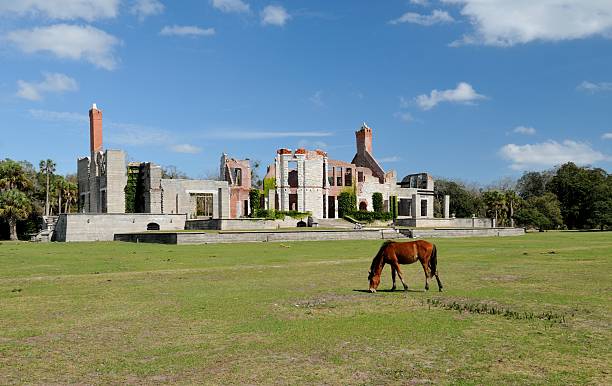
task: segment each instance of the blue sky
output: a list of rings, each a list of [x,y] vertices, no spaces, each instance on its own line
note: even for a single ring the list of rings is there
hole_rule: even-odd
[[[216,173],[221,152],[270,164],[278,147],[323,148],[331,158],[350,161],[355,151],[354,134],[364,120],[374,129],[374,153],[386,170],[396,169],[399,176],[424,170],[432,174],[486,184],[506,176],[520,176],[523,170],[541,170],[570,160],[610,170],[612,151],[612,2],[589,0],[504,1],[454,0],[329,1],[325,0],[262,1],[248,0],[1,0],[0,9],[0,158],[26,159],[35,164],[42,158],[56,159],[59,173],[75,173],[77,156],[88,155],[87,111],[94,101],[104,113],[104,147],[126,149],[129,159],[176,166],[193,177],[205,177]]]

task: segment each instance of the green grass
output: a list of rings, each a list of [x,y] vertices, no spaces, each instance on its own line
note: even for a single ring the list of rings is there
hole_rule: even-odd
[[[3,242],[0,246],[0,384],[149,384],[154,383],[255,384],[413,384],[417,383],[502,384],[611,384],[612,233],[551,232],[504,238],[435,239],[439,253],[439,267],[446,292],[438,293],[435,283],[429,293],[422,292],[424,280],[420,265],[402,266],[412,291],[365,293],[369,263],[381,243],[377,241],[311,242],[186,246],[116,243],[33,244]],[[390,288],[390,271],[386,266],[380,289]]]

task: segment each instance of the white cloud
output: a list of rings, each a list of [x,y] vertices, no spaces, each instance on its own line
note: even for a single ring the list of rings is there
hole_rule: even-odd
[[[6,39],[14,44],[22,51],[26,53],[49,52],[60,58],[76,60],[84,59],[98,67],[111,70],[116,67],[117,61],[114,55],[114,47],[120,42],[117,38],[99,29],[89,26],[85,26],[62,24],[57,24],[50,26],[11,31],[6,35]]]
[[[208,133],[206,137],[212,137],[222,139],[247,140],[262,139],[290,138],[293,137],[326,137],[334,135],[330,132],[312,131],[287,131],[283,132],[275,131],[237,130],[239,131],[225,130],[221,130],[216,132]]]
[[[434,10],[431,15],[424,15],[416,13],[410,12],[405,13],[400,17],[389,22],[391,24],[407,23],[411,23],[420,25],[425,26],[430,26],[435,24],[448,23],[455,21],[453,18],[448,12],[440,10]]]
[[[443,2],[458,4],[461,8],[461,14],[467,17],[474,28],[474,32],[451,44],[455,46],[465,44],[481,44],[499,46],[509,46],[537,41],[557,41],[579,39],[595,36],[612,37],[612,1],[606,0],[500,0],[443,0]]]
[[[59,73],[44,73],[44,80],[38,83],[32,82],[28,82],[21,80],[17,80],[18,87],[17,96],[29,100],[38,100],[42,99],[44,93],[60,93],[68,91],[74,91],[78,89],[78,84],[75,79]]]
[[[246,3],[241,0],[210,0],[213,7],[223,12],[230,13],[244,13],[250,11],[250,6]]]
[[[429,4],[428,0],[410,0],[410,3],[417,5],[424,6],[428,6]]]
[[[384,157],[376,159],[380,162],[385,163],[399,162],[401,159],[399,156],[387,156],[389,157]]]
[[[612,91],[612,82],[607,82],[593,83],[588,81],[584,81],[576,87],[578,88],[576,89],[587,92],[592,93],[607,91]]]
[[[396,112],[393,116],[400,120],[407,123],[413,122],[415,120],[411,113],[405,112]]]
[[[412,101],[409,99],[402,96],[399,97],[400,101],[400,108],[407,108],[411,106],[412,105]]]
[[[543,143],[529,144],[524,145],[508,144],[504,146],[500,149],[500,155],[511,162],[510,167],[515,170],[526,170],[530,168],[544,168],[562,164],[570,161],[580,165],[585,165],[600,161],[610,160],[611,158],[592,148],[588,143],[566,140],[561,143],[552,140]]]
[[[160,31],[160,35],[167,36],[189,36],[193,37],[204,36],[213,36],[216,32],[214,28],[210,28],[204,29],[194,26],[179,26],[175,25],[173,26],[166,26]]]
[[[108,142],[113,144],[135,146],[146,146],[165,145],[172,142],[173,135],[166,131],[151,127],[138,124],[114,122],[115,121],[107,121],[106,126],[109,129],[105,132],[108,134]]]
[[[536,129],[532,127],[520,126],[518,126],[513,129],[514,134],[515,133],[529,135],[533,135],[536,133]]]
[[[611,140],[612,138],[612,132],[606,132],[608,133],[604,133],[601,137],[602,139],[607,140]]]
[[[170,148],[173,152],[189,154],[196,154],[201,152],[201,148],[188,144],[177,144],[170,147]]]
[[[140,21],[143,21],[145,18],[163,13],[165,6],[158,0],[136,0],[130,9],[131,13],[137,15]]]
[[[105,18],[115,18],[118,13],[118,9],[120,0],[2,0],[0,3],[0,15],[35,16],[42,16],[51,19],[63,20],[82,19],[89,21]]]
[[[315,149],[324,149],[328,147],[329,146],[326,142],[322,141],[312,141],[303,139],[298,142],[297,146],[298,148]]]
[[[30,116],[36,119],[44,121],[56,121],[77,122],[81,122],[85,123],[89,122],[89,118],[86,114],[82,114],[70,112],[61,112],[33,109],[28,110]]]
[[[287,12],[283,6],[268,5],[262,10],[261,15],[261,21],[262,25],[284,26],[291,17]]]
[[[424,110],[428,110],[434,107],[441,102],[451,102],[456,103],[471,104],[478,100],[487,98],[485,96],[477,93],[476,92],[471,85],[465,82],[459,83],[455,89],[444,90],[440,91],[436,89],[432,90],[429,96],[425,94],[417,96],[415,100],[419,107]]]

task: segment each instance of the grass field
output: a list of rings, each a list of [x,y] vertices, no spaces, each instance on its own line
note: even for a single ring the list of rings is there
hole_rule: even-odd
[[[426,294],[421,265],[403,266],[411,291],[366,293],[369,263],[381,243],[377,241],[308,242],[189,246],[176,246],[112,243],[36,244],[3,242],[0,246],[0,384],[124,384],[179,383],[232,384],[409,384],[432,383],[487,384],[612,384],[612,232],[555,232],[503,238],[434,239],[438,247],[440,274],[446,290],[438,294],[436,285]],[[390,271],[386,266],[380,289],[390,288]]]

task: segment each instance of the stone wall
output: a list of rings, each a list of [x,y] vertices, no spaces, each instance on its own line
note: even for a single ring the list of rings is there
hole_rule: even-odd
[[[325,230],[321,231],[268,232],[219,232],[221,233],[192,232],[172,233],[175,235],[177,244],[197,244],[220,243],[257,242],[311,241],[338,240],[378,240],[400,238],[407,237],[389,229],[384,230],[334,231]],[[146,234],[115,234],[115,241],[139,242],[168,243],[173,243],[173,237],[166,234],[144,233]]]
[[[442,227],[455,228],[492,228],[493,224],[490,218],[419,218],[400,218],[402,217],[396,219],[396,225],[401,226],[411,227],[434,228]]]
[[[61,214],[56,225],[54,234],[53,241],[113,241],[115,233],[140,232],[146,231],[148,223],[155,223],[159,225],[161,230],[173,231],[185,229],[185,215],[143,214]]]
[[[185,229],[190,230],[255,230],[268,229],[272,230],[280,228],[288,228],[297,227],[297,223],[301,221],[287,216],[282,220],[275,220],[256,218],[223,219],[197,220],[187,220]],[[308,221],[305,217],[304,222]]]
[[[522,228],[490,228],[488,229],[484,228],[462,229],[422,229],[402,230],[401,232],[412,238],[439,238],[462,237],[487,237],[496,236],[500,237],[525,235],[525,230]]]
[[[203,193],[209,193],[213,195],[213,218],[229,218],[229,189],[227,181],[201,180],[169,179],[161,179],[162,197],[162,212],[169,214],[187,214],[187,218],[196,218],[196,204],[192,194]]]
[[[105,162],[105,174],[101,178],[101,190],[103,186],[106,190],[105,196],[106,198],[106,213],[125,213],[125,188],[127,184],[127,179],[126,156],[124,152],[120,150],[106,150],[104,158]]]

